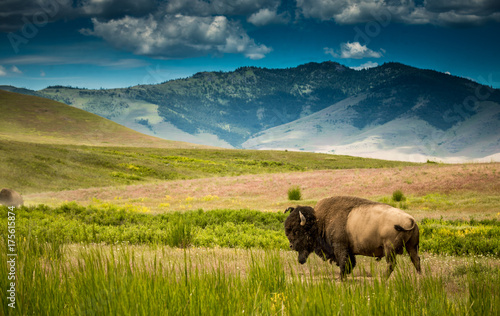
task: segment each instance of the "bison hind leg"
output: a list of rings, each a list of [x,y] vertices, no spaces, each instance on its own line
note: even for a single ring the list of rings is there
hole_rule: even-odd
[[[418,255],[418,250],[419,246],[418,239],[418,233],[416,243],[413,237],[405,244],[405,247],[409,255],[412,262],[416,269],[419,274],[421,273],[421,269],[420,258]]]

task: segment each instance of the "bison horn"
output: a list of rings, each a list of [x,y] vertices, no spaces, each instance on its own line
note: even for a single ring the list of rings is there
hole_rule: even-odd
[[[284,213],[290,212],[290,213],[295,209],[292,207],[290,207],[286,209]]]
[[[300,221],[301,219],[300,225],[303,226],[306,224],[306,219],[304,215],[299,211]]]

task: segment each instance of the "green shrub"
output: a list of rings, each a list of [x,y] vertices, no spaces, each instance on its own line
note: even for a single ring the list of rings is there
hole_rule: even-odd
[[[398,202],[405,201],[406,199],[406,198],[401,190],[396,190],[395,192],[394,190],[392,197],[393,201]]]
[[[302,196],[300,187],[296,186],[295,187],[291,187],[288,191],[288,199],[292,201],[295,200],[301,200]]]

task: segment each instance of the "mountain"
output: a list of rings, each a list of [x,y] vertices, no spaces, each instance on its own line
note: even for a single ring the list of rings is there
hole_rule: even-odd
[[[166,140],[142,134],[94,114],[48,99],[35,96],[0,90],[0,139],[32,143],[85,145],[102,146],[158,147],[163,148],[185,148],[206,147],[198,145]]]
[[[397,63],[387,63],[381,66],[364,70],[354,70],[334,62],[304,64],[294,68],[274,69],[243,67],[231,72],[202,72],[188,78],[170,81],[156,85],[142,85],[123,89],[89,90],[58,86],[36,91],[41,95],[102,116],[143,133],[169,139],[195,142],[224,147],[304,150],[418,161],[433,159],[449,161],[483,158],[489,159],[500,152],[499,127],[500,90],[480,85],[470,80],[430,70],[424,70]]]
[[[475,160],[488,162],[500,160],[500,107],[498,103],[490,102],[481,102],[477,110],[477,114],[471,115],[469,119],[458,123],[447,129],[441,129],[409,112],[386,122],[370,124],[358,129],[356,122],[359,118],[359,104],[367,99],[367,94],[362,94],[342,101],[312,115],[300,119],[265,131],[243,143],[243,148],[262,149],[276,149],[299,150],[357,156],[372,158],[420,162],[430,160],[449,162],[459,162]]]

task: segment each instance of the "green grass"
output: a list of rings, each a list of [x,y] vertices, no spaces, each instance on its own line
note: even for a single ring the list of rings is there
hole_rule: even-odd
[[[125,144],[132,146],[185,147],[193,148],[197,145],[165,140],[145,135],[99,116],[49,99],[9,92],[1,90],[0,95],[0,137],[6,139],[34,143],[92,145],[112,145],[121,146]]]
[[[447,276],[437,276],[425,272],[420,278],[402,268],[397,268],[389,280],[369,276],[340,282],[335,281],[331,271],[319,268],[326,263],[307,264],[307,274],[289,269],[298,265],[283,251],[240,253],[224,258],[232,261],[236,255],[243,255],[250,259],[238,264],[239,270],[229,270],[230,263],[225,264],[214,253],[200,256],[188,251],[174,257],[175,250],[170,248],[156,248],[136,249],[129,247],[79,247],[75,250],[65,252],[61,257],[48,259],[40,256],[34,251],[29,241],[20,241],[17,250],[16,309],[8,308],[5,294],[0,299],[2,315],[226,315],[244,314],[255,315],[497,315],[500,311],[500,270],[484,265],[477,267],[473,265],[457,266],[454,278],[461,283],[461,288],[451,292],[447,287],[451,284]],[[6,243],[4,238],[0,238],[0,270],[7,271]],[[6,277],[0,277],[0,286],[3,290],[8,286]]]
[[[483,217],[487,214],[492,214],[491,210],[496,210],[500,204],[500,196],[496,195],[496,192],[472,192],[456,191],[448,194],[440,193],[431,193],[419,196],[411,195],[407,195],[403,201],[399,202],[395,202],[392,197],[386,196],[376,199],[377,201],[388,204],[395,207],[412,210],[413,213],[421,213],[425,216],[440,216],[450,217],[450,213],[456,213],[454,217],[459,216],[461,212],[463,218],[468,218],[470,214],[477,214],[473,216]]]
[[[477,221],[473,219],[468,221],[462,220],[445,220],[423,219],[420,224],[421,248],[427,251],[439,254],[462,255],[491,255],[500,258],[500,223],[497,219]]]
[[[107,204],[85,207],[70,202],[54,209],[43,205],[16,209],[15,227],[16,243],[16,310],[8,308],[5,294],[0,297],[1,310],[3,315],[80,315],[84,314],[155,315],[160,314],[175,315],[266,314],[305,315],[328,314],[359,315],[494,315],[500,313],[500,269],[484,262],[500,257],[500,222],[494,219],[478,221],[440,220],[425,219],[420,222],[422,262],[425,268],[422,276],[417,276],[407,257],[403,256],[390,279],[379,278],[385,265],[366,265],[368,259],[360,257],[355,277],[343,282],[336,281],[337,268],[321,261],[313,255],[305,266],[298,265],[295,252],[289,250],[282,226],[287,214],[244,210],[200,210],[153,215],[144,213],[137,207],[120,208]],[[425,266],[436,259],[426,259],[429,253],[476,256],[449,267],[441,261],[440,265]],[[0,271],[8,271],[7,260],[7,224],[0,227]],[[8,209],[0,206],[0,221],[8,222]],[[7,289],[11,282],[2,274],[0,288]],[[445,273],[430,273],[435,268],[444,269]],[[228,248],[243,248],[247,250],[224,251]]]
[[[84,207],[73,202],[54,208],[41,205],[34,207],[23,207],[17,211],[16,231],[23,236],[31,236],[39,241],[52,243],[55,248],[64,243],[87,243],[167,245],[175,247],[222,247],[235,248],[288,249],[288,241],[284,233],[283,223],[288,215],[281,212],[263,212],[251,210],[231,210],[227,209],[206,211],[201,210],[187,211],[183,213],[175,212],[156,215],[143,213],[139,207],[118,207],[108,204]],[[454,255],[480,255],[500,258],[500,221],[493,219],[477,221],[423,219],[419,222],[420,234],[420,250],[432,253]],[[7,218],[7,208],[3,206],[0,210],[0,218]],[[5,226],[0,228],[0,232],[5,236],[7,231]]]
[[[378,168],[415,165],[410,163],[321,154],[292,152],[235,150],[195,149],[178,149],[97,147],[66,145],[39,144],[10,141],[0,139],[0,177],[3,187],[10,187],[23,194],[40,192],[143,183],[168,180],[269,173],[332,169],[359,168]]]

